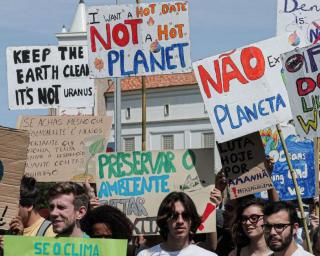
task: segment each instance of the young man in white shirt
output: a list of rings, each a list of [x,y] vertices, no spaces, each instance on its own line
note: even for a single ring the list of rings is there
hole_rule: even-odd
[[[302,247],[297,245],[294,239],[294,235],[295,236],[299,227],[299,219],[296,210],[293,205],[287,202],[272,202],[267,205],[264,210],[264,233],[267,245],[274,253],[271,255],[278,256],[308,256],[313,255],[303,249]]]
[[[216,254],[191,243],[192,238],[201,222],[200,216],[198,214],[195,205],[190,197],[186,194],[182,192],[172,192],[163,200],[159,208],[157,218],[157,223],[160,229],[160,234],[163,238],[164,242],[148,249],[141,251],[137,256],[216,256]]]

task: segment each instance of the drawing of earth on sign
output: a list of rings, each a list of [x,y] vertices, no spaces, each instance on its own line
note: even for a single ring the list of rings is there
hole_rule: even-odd
[[[0,161],[0,183],[3,177],[4,171],[4,169],[3,164],[1,160]]]

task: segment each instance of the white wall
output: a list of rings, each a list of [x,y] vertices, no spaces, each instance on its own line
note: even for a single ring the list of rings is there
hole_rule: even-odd
[[[212,132],[210,121],[205,110],[203,101],[197,85],[191,86],[182,86],[171,88],[147,89],[147,150],[157,150],[161,149],[161,136],[164,134],[174,134],[174,145],[175,149],[192,148],[202,148],[202,133],[207,132]],[[122,137],[135,137],[135,142],[136,150],[141,150],[141,90],[138,91],[122,93]],[[106,99],[107,105],[107,115],[113,116],[114,102],[113,94],[108,94]],[[164,105],[169,103],[169,116],[164,116]],[[126,108],[130,108],[131,118],[126,120]],[[114,135],[112,130],[109,142],[114,142]]]

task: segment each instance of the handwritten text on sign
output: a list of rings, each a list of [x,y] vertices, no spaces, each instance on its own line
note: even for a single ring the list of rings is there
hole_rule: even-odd
[[[296,135],[295,130],[293,126],[282,126],[281,129],[284,135],[292,166],[296,174],[296,177],[302,198],[313,198],[316,194],[316,184],[317,180],[315,172],[314,155],[314,144],[312,140],[301,138]],[[271,178],[281,200],[296,200],[296,192],[284,151],[277,130],[274,128],[269,128],[260,131],[260,132],[265,149],[265,153],[273,158],[275,162]]]
[[[265,157],[264,150],[260,136],[258,132],[223,143],[217,145],[218,147],[224,172],[228,181],[228,188],[232,199],[267,190],[273,187],[267,171],[264,164]]]
[[[9,109],[23,109],[48,108],[56,106],[71,107],[84,107],[93,106],[93,95],[94,91],[93,84],[93,80],[89,80],[89,71],[87,53],[87,47],[83,46],[24,46],[20,47],[11,47],[7,48],[7,66],[8,82],[9,104]]]
[[[95,167],[90,169],[90,165],[95,164],[93,157],[98,149],[99,153],[105,151],[104,143],[108,138],[111,127],[112,118],[101,116],[94,117],[90,116],[23,116],[18,120],[18,125],[21,129],[28,130],[30,134],[30,143],[28,149],[28,157],[25,170],[26,174],[34,177],[39,181],[47,182],[60,181],[84,181],[86,177],[94,181],[95,171]]]
[[[281,67],[280,58],[280,54],[294,48],[282,36],[263,41],[249,46],[193,63],[195,74],[212,124],[216,135],[217,141],[224,142],[243,135],[248,134],[276,123],[291,119],[291,113],[287,94],[280,73]]]
[[[6,256],[29,255],[35,255],[66,256],[70,255],[77,256],[125,256],[127,252],[127,241],[118,239],[101,239],[79,238],[70,237],[66,238],[31,237],[21,236],[4,236],[4,250]],[[19,244],[19,246],[15,245]]]
[[[135,232],[139,234],[157,234],[157,227],[154,222],[157,215],[158,207],[154,207],[154,202],[161,202],[168,193],[175,191],[185,191],[197,204],[197,208],[200,215],[205,211],[214,180],[214,170],[213,149],[194,149],[192,150],[158,151],[143,151],[125,152],[102,154],[98,155],[97,160],[98,161],[96,177],[97,181],[98,195],[100,200],[119,208],[130,218],[135,225]],[[213,219],[209,218],[204,229],[208,233],[215,226],[209,224]]]
[[[277,34],[279,35],[290,32],[287,40],[294,46],[302,47],[319,42],[320,38],[320,20],[319,15],[320,9],[320,5],[318,0],[278,0],[277,13]]]
[[[191,68],[188,11],[188,2],[179,2],[141,4],[137,5],[95,6],[89,8],[87,17],[88,27],[89,62],[91,75],[96,78],[109,77],[139,76],[144,75],[165,74],[190,72]]]
[[[282,55],[282,59],[286,81],[286,85],[288,93],[296,129],[298,135],[312,139],[314,137],[318,137],[320,134],[320,122],[319,118],[320,102],[320,45],[318,44],[303,48],[299,48],[294,51],[289,52]]]

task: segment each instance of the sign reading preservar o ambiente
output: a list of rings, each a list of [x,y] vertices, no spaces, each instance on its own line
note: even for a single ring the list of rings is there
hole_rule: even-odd
[[[166,195],[174,191],[182,191],[188,194],[192,198],[196,205],[198,212],[203,218],[203,223],[199,230],[205,232],[213,232],[215,228],[215,212],[211,213],[215,208],[209,200],[210,195],[214,182],[214,164],[213,149],[192,149],[187,150],[161,151],[143,151],[108,153],[98,155],[96,169],[97,188],[99,200],[110,205],[117,207],[123,211],[131,220],[134,224],[134,230],[136,234],[154,235],[158,233],[158,229],[156,223],[156,218],[159,205]]]

